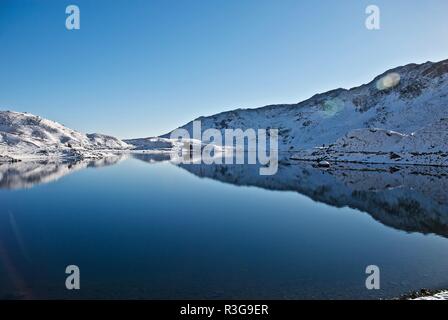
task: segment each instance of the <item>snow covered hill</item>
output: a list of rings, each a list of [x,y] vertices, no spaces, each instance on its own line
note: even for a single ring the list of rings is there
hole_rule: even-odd
[[[168,139],[161,138],[155,137],[151,137],[147,138],[143,138],[135,139],[124,140],[127,144],[132,145],[134,149],[139,150],[171,150],[174,146],[175,148],[175,144],[172,140]]]
[[[416,138],[411,136],[414,132],[421,137],[414,151],[427,152],[434,143],[436,149],[447,150],[447,140],[437,139],[437,134],[427,134],[418,131],[424,127],[439,126],[446,137],[447,124],[442,119],[448,118],[448,59],[437,63],[411,64],[390,70],[377,77],[367,84],[349,90],[339,89],[316,95],[309,99],[297,104],[268,106],[256,109],[240,109],[197,119],[201,121],[203,130],[210,128],[223,129],[272,128],[279,129],[279,151],[301,151],[335,143],[340,139],[350,133],[354,136],[358,135],[363,138],[368,150],[373,151],[381,151],[383,146],[377,143],[378,138],[391,132],[392,136],[384,140],[385,145],[393,146],[395,141],[399,141],[402,146],[413,142]],[[182,127],[186,129],[192,134],[192,121]],[[354,144],[348,144],[352,149],[359,146]],[[378,130],[370,135],[371,129]],[[168,138],[169,133],[161,137]],[[397,135],[391,131],[400,132]],[[359,129],[369,129],[357,131]]]
[[[93,144],[94,148],[102,149],[115,150],[119,150],[128,149],[132,147],[120,139],[111,136],[95,133],[92,134],[87,134],[87,136],[91,143]]]
[[[448,166],[448,119],[443,118],[411,134],[404,134],[388,130],[380,129],[358,129],[352,131],[329,146],[299,152],[292,157],[293,159],[319,161],[330,161],[382,163],[398,163]]]
[[[132,147],[117,138],[104,135],[96,134],[91,134],[87,135],[65,127],[59,123],[45,119],[28,113],[24,113],[8,111],[0,111],[0,154],[4,162],[11,159],[45,159],[50,157],[61,158],[100,158],[111,153],[112,151],[125,150]]]

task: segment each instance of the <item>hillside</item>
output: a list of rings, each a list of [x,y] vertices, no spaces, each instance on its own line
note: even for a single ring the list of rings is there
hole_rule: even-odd
[[[382,145],[378,145],[376,141],[381,132],[398,132],[404,136],[409,136],[425,127],[435,125],[448,117],[448,59],[437,63],[411,64],[389,70],[375,78],[370,83],[351,89],[339,89],[316,95],[305,101],[295,104],[272,105],[256,109],[239,109],[196,119],[201,121],[203,130],[210,128],[216,128],[220,130],[239,128],[243,129],[274,128],[279,129],[279,151],[301,151],[333,144],[351,132],[369,139],[364,141],[367,145],[371,144],[370,150],[381,151]],[[421,140],[430,145],[419,145],[417,151],[422,152],[432,144],[431,140]],[[187,129],[192,135],[192,122],[180,127]],[[378,134],[366,135],[370,129],[379,129]],[[400,143],[412,143],[413,138],[405,138]],[[387,143],[393,143],[392,139],[387,139]],[[439,139],[437,144],[446,142]],[[161,137],[169,138],[169,133]],[[353,130],[369,129],[362,131]],[[442,125],[445,131],[446,126]]]
[[[52,157],[73,158],[100,158],[108,154],[112,151],[126,150],[131,147],[122,141],[113,137],[99,134],[92,134],[86,135],[77,131],[68,128],[56,122],[39,117],[28,113],[24,113],[8,111],[0,111],[0,154],[4,162],[13,159],[40,159]]]

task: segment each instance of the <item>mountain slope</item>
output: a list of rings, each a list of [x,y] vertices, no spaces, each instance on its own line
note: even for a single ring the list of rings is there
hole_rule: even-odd
[[[24,113],[8,111],[0,111],[0,155],[5,158],[10,157],[17,159],[57,157],[90,158],[98,158],[104,156],[106,151],[130,149],[130,146],[118,139],[106,135],[94,134],[87,135],[65,127],[59,123],[42,118],[28,113]]]
[[[339,89],[316,95],[309,99],[298,104],[282,105],[273,105],[255,109],[240,109],[197,119],[201,121],[203,130],[210,128],[215,128],[219,130],[241,128],[265,129],[274,128],[279,129],[279,145],[280,151],[299,151],[333,143],[353,130],[365,128],[378,128],[395,131],[408,135],[426,126],[448,117],[448,59],[437,63],[411,64],[390,70],[379,76],[369,83],[349,90]],[[192,122],[180,127],[188,130],[192,135]],[[169,137],[169,133],[161,137]]]
[[[404,134],[388,130],[380,129],[357,129],[350,132],[346,135],[327,147],[322,147],[298,152],[291,158],[300,160],[325,161],[336,162],[334,161],[353,162],[386,163],[395,163],[418,164],[442,166],[448,166],[448,119],[444,118],[410,134]]]

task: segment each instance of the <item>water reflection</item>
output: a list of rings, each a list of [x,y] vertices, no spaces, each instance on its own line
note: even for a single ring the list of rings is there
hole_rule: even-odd
[[[170,161],[171,157],[169,153],[133,153],[132,156],[134,158],[143,161],[147,163],[153,163]]]
[[[427,234],[432,233],[448,237],[448,172],[447,168],[416,166],[395,166],[355,164],[337,164],[328,169],[317,168],[312,163],[296,162],[284,159],[280,161],[278,173],[273,176],[260,176],[258,165],[224,165],[180,164],[180,167],[201,178],[208,178],[239,186],[254,186],[270,190],[283,191],[293,191],[307,196],[312,199],[338,208],[347,206],[367,213],[383,224],[399,230]],[[0,189],[17,189],[28,188],[40,184],[55,181],[66,175],[85,168],[97,168],[116,164],[130,156],[125,154],[98,160],[67,162],[25,162],[0,164]],[[149,163],[170,161],[169,153],[136,153],[130,155],[134,158]]]
[[[448,237],[448,217],[446,188],[448,181],[447,169],[430,167],[399,167],[363,165],[334,165],[327,169],[318,168],[309,163],[282,160],[275,176],[259,176],[259,167],[251,165],[171,165],[169,154],[140,153],[119,156],[98,161],[83,161],[72,163],[17,163],[0,165],[0,188],[5,189],[27,188],[58,179],[69,173],[85,168],[112,165],[128,157],[135,158],[107,170],[91,171],[47,188],[37,188],[20,192],[0,191],[2,206],[0,210],[0,298],[173,298],[186,299],[197,298],[244,299],[383,298],[394,297],[406,292],[423,288],[446,288],[447,242],[443,237],[420,235],[432,233]],[[378,264],[385,276],[381,292],[365,291],[365,265]],[[80,292],[65,291],[65,266],[78,263],[84,275]],[[383,224],[406,232],[419,232],[410,235],[383,227],[357,210],[336,209],[329,206],[357,208]]]
[[[97,160],[62,161],[29,161],[10,163],[0,163],[0,189],[19,189],[30,188],[36,185],[57,181],[64,176],[85,168],[97,168],[114,165],[128,157],[125,153]]]
[[[335,165],[328,169],[318,168],[311,163],[285,161],[280,163],[278,173],[274,176],[259,176],[257,166],[247,165],[179,165],[184,169],[198,176],[212,179],[241,186],[254,186],[271,190],[286,191],[294,191],[307,196],[314,200],[336,207],[348,207],[369,213],[373,218],[385,225],[408,232],[432,233],[448,237],[448,172],[447,168],[419,166],[389,166],[357,164],[343,164]]]

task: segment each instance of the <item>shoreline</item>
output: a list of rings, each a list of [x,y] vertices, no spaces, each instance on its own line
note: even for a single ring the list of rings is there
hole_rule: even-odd
[[[445,290],[438,290],[420,289],[422,290],[413,292],[403,295],[397,299],[395,300],[448,300],[448,290],[444,289]]]

